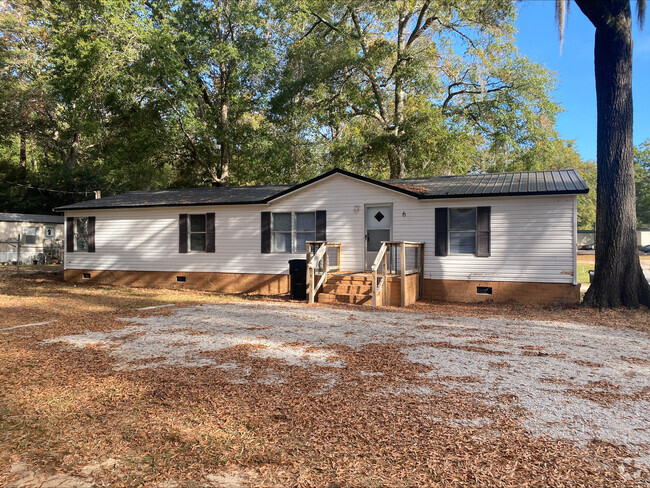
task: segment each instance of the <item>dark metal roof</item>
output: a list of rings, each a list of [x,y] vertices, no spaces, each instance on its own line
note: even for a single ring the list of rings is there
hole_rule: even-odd
[[[140,191],[133,191],[103,198],[76,203],[56,208],[57,211],[64,210],[116,208],[151,207],[161,206],[216,205],[262,203],[268,198],[277,194],[282,191],[292,187],[292,185],[270,185],[268,186],[231,187],[210,187],[187,189]]]
[[[9,222],[23,222],[44,223],[63,224],[64,220],[63,216],[51,215],[32,214],[12,213],[0,213],[0,221]]]
[[[421,194],[421,198],[454,198],[484,196],[541,195],[548,194],[572,194],[588,192],[588,188],[575,169],[559,170],[505,173],[496,173],[450,176],[430,178],[410,178],[395,180],[386,180],[387,183],[404,187]]]
[[[297,185],[281,185],[234,187],[217,187],[173,190],[145,191],[133,191],[109,197],[81,202],[56,208],[57,211],[82,209],[128,208],[166,206],[233,205],[246,204],[264,204],[335,174],[341,174],[420,199],[431,199],[528,195],[570,194],[587,193],[589,189],[576,170],[559,170],[513,173],[501,173],[419,178],[408,178],[382,181],[376,180],[338,169],[334,169],[317,177]]]

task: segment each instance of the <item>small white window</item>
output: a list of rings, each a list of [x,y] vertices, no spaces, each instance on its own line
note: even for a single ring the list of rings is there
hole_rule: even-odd
[[[206,252],[206,214],[197,214],[195,215],[189,215],[189,250],[197,252]]]
[[[88,217],[75,217],[74,220],[74,251],[79,252],[87,252],[88,250],[89,237],[88,226]]]
[[[476,208],[449,208],[449,248],[451,254],[469,254],[474,255],[476,252]]]
[[[37,234],[38,236],[38,228],[36,227],[27,227],[25,230],[25,244],[29,245],[33,245],[36,244]]]
[[[54,238],[55,236],[56,231],[55,227],[46,227],[45,232],[45,237],[48,238]]]

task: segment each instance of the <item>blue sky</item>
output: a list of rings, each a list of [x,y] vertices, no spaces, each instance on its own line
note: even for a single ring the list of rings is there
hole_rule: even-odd
[[[593,60],[594,40],[594,28],[575,3],[571,3],[565,30],[565,37],[561,56],[554,14],[554,0],[526,0],[518,4],[519,10],[517,44],[521,52],[533,60],[542,64],[556,73],[558,84],[554,97],[561,105],[565,111],[558,115],[557,126],[563,138],[575,140],[581,156],[585,159],[596,159],[596,101]],[[650,137],[650,51],[650,12],[647,16],[645,30],[641,32],[635,17],[633,24],[633,89],[634,111],[634,144],[638,145]],[[637,6],[632,2],[635,16]]]

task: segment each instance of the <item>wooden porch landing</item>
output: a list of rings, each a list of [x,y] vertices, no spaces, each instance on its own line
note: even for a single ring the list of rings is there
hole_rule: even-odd
[[[308,241],[306,257],[307,263],[307,278],[308,302],[330,303],[367,304],[375,306],[406,306],[416,301],[420,296],[424,274],[423,266],[424,258],[424,243],[405,241],[383,241],[370,271],[341,271],[340,266],[342,262],[341,255],[342,248],[340,243],[321,241]]]
[[[316,302],[321,303],[337,303],[363,305],[372,305],[372,273],[368,272],[329,272],[327,282],[323,284],[322,289],[316,296]],[[387,302],[399,302],[390,304],[398,306],[401,296],[401,278],[399,274],[392,274],[387,276],[388,286],[388,294],[392,299]]]

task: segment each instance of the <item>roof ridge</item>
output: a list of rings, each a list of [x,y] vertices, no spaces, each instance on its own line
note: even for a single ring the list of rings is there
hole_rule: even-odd
[[[464,174],[429,176],[410,177],[379,180],[387,182],[390,181],[415,180],[439,178],[475,177],[489,175],[505,175],[520,174],[543,173],[550,173],[564,171],[570,171],[577,172],[577,169],[573,168],[560,168],[558,169],[530,170],[526,171],[493,172],[470,173]]]

